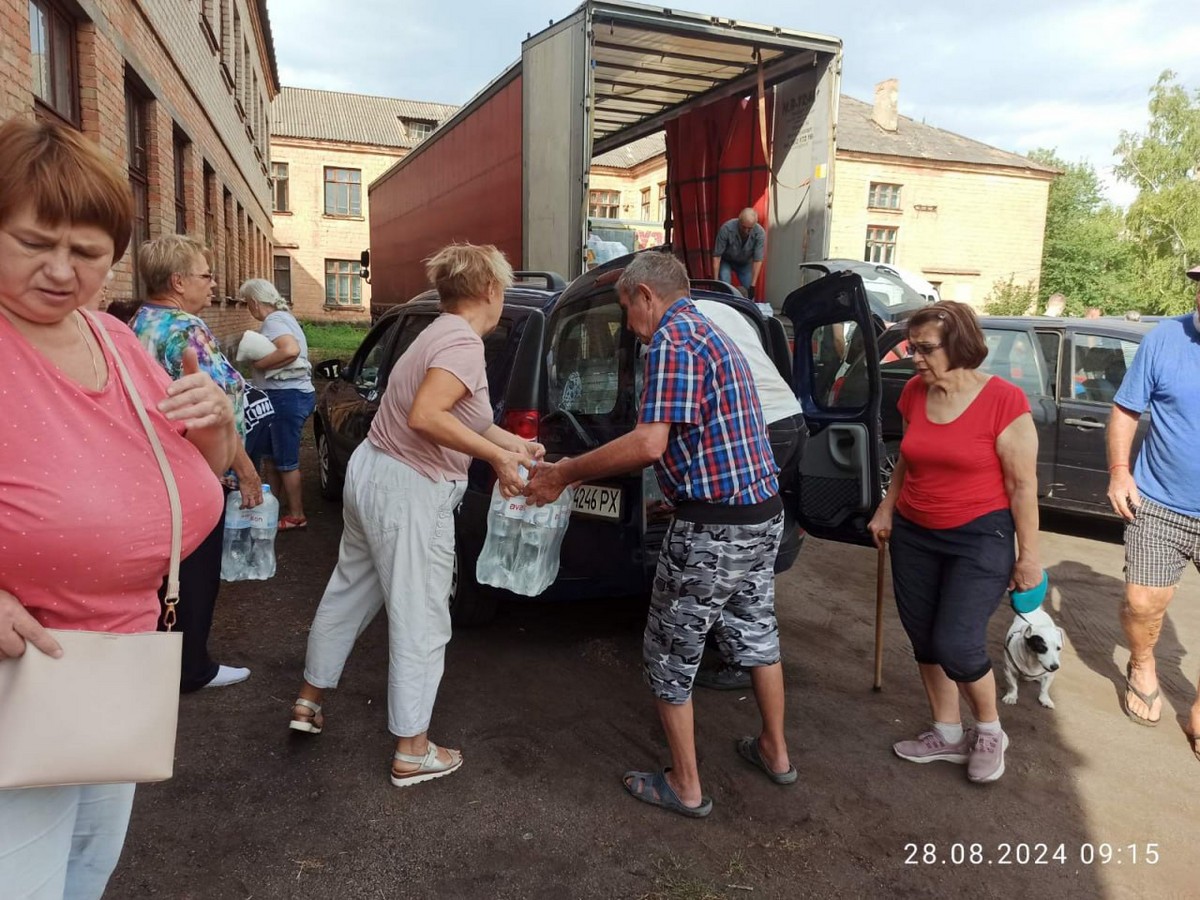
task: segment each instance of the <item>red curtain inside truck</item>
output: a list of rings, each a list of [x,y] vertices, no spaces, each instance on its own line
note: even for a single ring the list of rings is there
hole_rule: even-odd
[[[667,123],[666,136],[670,214],[672,223],[671,240],[677,253],[684,261],[692,278],[717,278],[712,266],[712,255],[717,231],[723,222],[736,217],[746,207],[755,209],[764,228],[768,220],[768,195],[770,167],[764,152],[758,97],[734,98],[699,107]],[[771,91],[767,91],[765,101],[766,135],[771,135]],[[761,274],[756,289],[761,297],[764,278]]]

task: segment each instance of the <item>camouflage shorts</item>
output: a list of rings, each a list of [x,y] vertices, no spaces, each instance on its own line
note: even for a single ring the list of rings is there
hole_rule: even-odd
[[[668,703],[680,704],[689,700],[708,632],[712,629],[724,659],[746,667],[772,665],[780,660],[778,629],[774,611],[774,563],[783,531],[783,514],[757,525],[704,525],[676,519],[672,523],[660,550],[644,637],[644,662],[646,679],[656,697]]]

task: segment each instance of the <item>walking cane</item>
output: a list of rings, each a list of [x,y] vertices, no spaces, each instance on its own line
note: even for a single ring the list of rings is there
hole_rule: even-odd
[[[874,680],[873,689],[876,693],[882,691],[882,675],[883,653],[882,641],[883,633],[883,602],[885,563],[887,548],[887,540],[882,540],[878,549],[877,564],[876,595],[875,625]]]

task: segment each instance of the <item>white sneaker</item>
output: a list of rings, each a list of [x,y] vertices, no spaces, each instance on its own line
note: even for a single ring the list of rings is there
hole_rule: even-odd
[[[246,681],[250,676],[250,669],[242,667],[231,667],[220,664],[217,674],[203,687],[208,688],[214,688],[228,686]]]

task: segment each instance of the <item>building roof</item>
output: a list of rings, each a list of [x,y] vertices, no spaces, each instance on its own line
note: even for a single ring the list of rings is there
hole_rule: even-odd
[[[440,123],[452,116],[459,107],[444,104],[283,86],[272,104],[271,136],[303,138],[338,142],[408,148],[416,146],[421,140],[409,136],[401,120],[406,119]]]
[[[665,133],[660,131],[595,157],[592,164],[615,168],[630,169],[654,157],[665,153]]]
[[[838,150],[909,158],[1019,168],[1050,174],[1058,171],[1027,158],[903,116],[898,116],[898,129],[894,132],[887,131],[873,121],[873,105],[842,94],[840,101],[837,132]]]

